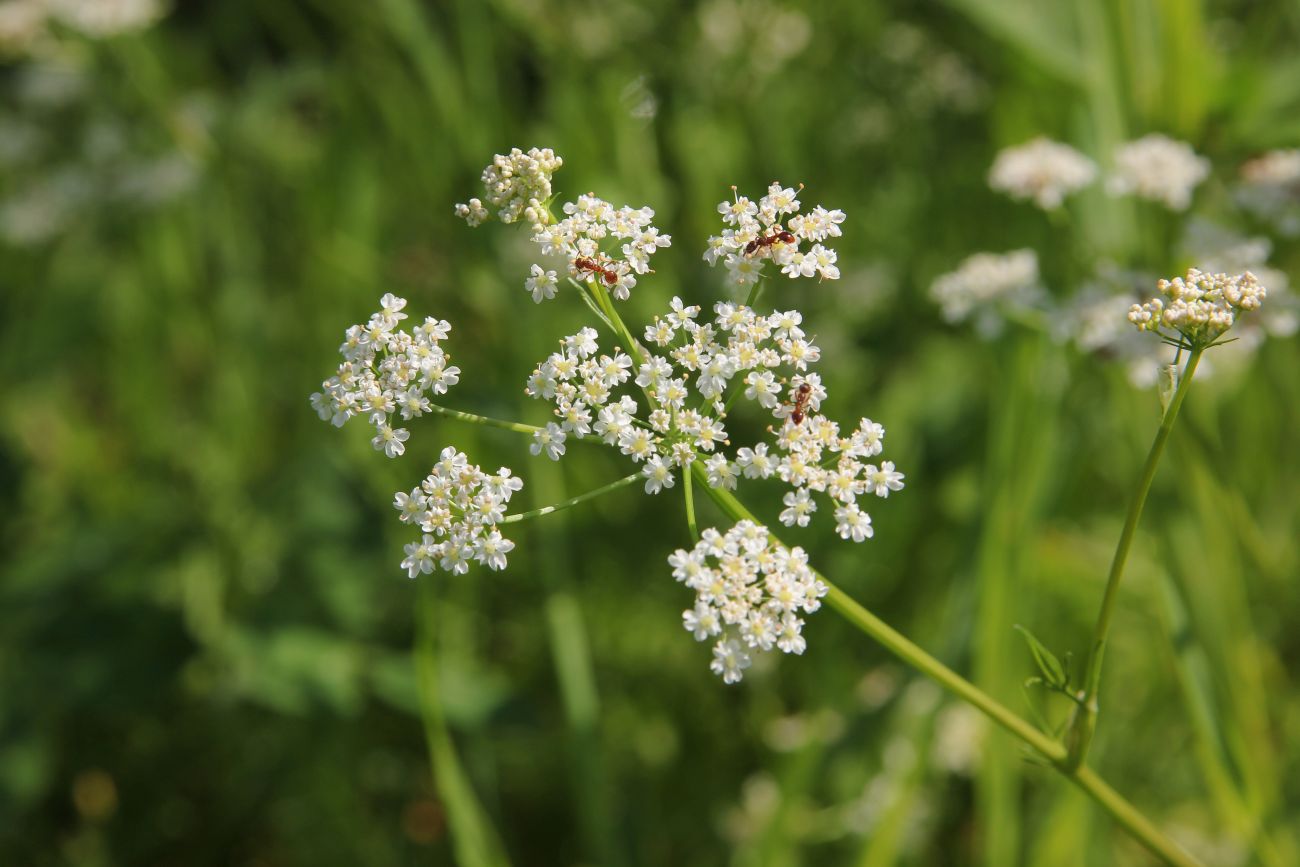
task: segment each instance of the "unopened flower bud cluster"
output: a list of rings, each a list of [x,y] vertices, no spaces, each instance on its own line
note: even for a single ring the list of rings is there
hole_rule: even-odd
[[[536,434],[532,452],[556,459],[563,455],[568,436],[596,436],[642,465],[647,494],[674,486],[677,472],[703,456],[710,486],[734,490],[739,478],[779,478],[794,489],[785,495],[781,519],[787,526],[806,526],[818,507],[813,493],[823,493],[831,500],[840,536],[860,542],[873,535],[869,516],[856,502],[866,492],[883,497],[902,488],[902,476],[890,461],[872,465],[864,461],[881,453],[884,429],[866,418],[848,435],[818,411],[827,393],[818,375],[807,368],[820,359],[820,349],[805,336],[797,310],[760,315],[744,305],[718,302],[712,322],[698,322],[701,310],[674,298],[666,315],[657,317],[645,330],[644,341],[653,348],[638,366],[627,353],[600,354],[596,332],[588,327],[562,341],[562,347],[534,370],[524,390],[531,397],[552,402],[557,419]],[[781,425],[772,442],[729,451],[728,414],[734,402],[742,397],[770,413]],[[632,383],[641,388],[650,404],[647,413],[629,393]]]
[[[526,153],[515,147],[508,155],[495,155],[492,163],[485,168],[482,175],[487,205],[477,198],[470,199],[468,203],[455,205],[456,214],[467,221],[470,226],[478,226],[492,215],[489,208],[496,208],[496,217],[504,223],[512,223],[523,218],[536,225],[544,222],[546,203],[552,196],[551,177],[564,163],[551,149],[530,148]]]
[[[311,402],[321,418],[340,427],[353,416],[364,415],[377,430],[371,444],[392,459],[403,454],[409,433],[405,428],[393,428],[392,417],[398,413],[405,421],[423,415],[430,407],[429,394],[442,395],[460,380],[460,368],[449,365],[449,358],[440,345],[452,329],[448,322],[430,317],[410,332],[396,328],[406,317],[406,300],[390,293],[381,297],[381,310],[373,314],[365,325],[356,324],[348,328],[340,352],[344,358],[335,375],[322,382],[323,391],[311,395]]]
[[[1143,304],[1133,304],[1128,317],[1140,330],[1158,332],[1163,326],[1175,330],[1189,343],[1196,347],[1209,345],[1230,328],[1240,313],[1259,308],[1267,294],[1266,289],[1250,271],[1233,277],[1222,273],[1208,274],[1193,268],[1183,277],[1159,281],[1157,287],[1166,300],[1157,297]]]
[[[1042,210],[1053,210],[1061,206],[1066,196],[1091,184],[1097,176],[1097,168],[1094,162],[1070,146],[1039,136],[1024,145],[1005,149],[998,154],[989,174],[989,184],[991,188],[1018,200],[1031,200]]]
[[[806,646],[801,615],[817,611],[828,589],[809,566],[806,553],[799,547],[788,549],[774,541],[766,528],[751,521],[741,521],[723,534],[712,528],[704,530],[693,550],[678,549],[668,560],[675,579],[694,591],[696,603],[682,614],[683,626],[699,641],[715,640],[711,670],[729,684],[739,682],[752,660],[751,654],[775,649],[785,653],[801,654]]]
[[[704,259],[712,266],[722,259],[731,283],[741,287],[753,284],[763,275],[765,262],[770,259],[782,273],[791,278],[817,276],[820,280],[840,278],[836,253],[820,243],[830,238],[840,237],[845,214],[840,210],[828,210],[819,205],[807,214],[800,214],[799,189],[785,188],[775,181],[770,186],[767,194],[756,202],[733,191],[733,200],[720,202],[718,210],[729,227],[718,236],[710,237]],[[812,245],[803,250],[804,242]]]
[[[523,481],[503,466],[495,475],[486,474],[479,466],[470,464],[466,455],[448,446],[421,485],[408,493],[397,492],[393,506],[399,513],[401,521],[419,528],[423,534],[420,540],[404,546],[406,556],[401,565],[411,578],[430,573],[436,568],[456,574],[466,573],[472,560],[496,571],[506,568],[508,554],[515,544],[502,536],[496,526],[503,518],[512,494],[523,488]]]

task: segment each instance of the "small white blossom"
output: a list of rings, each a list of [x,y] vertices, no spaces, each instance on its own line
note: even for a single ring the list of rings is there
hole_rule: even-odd
[[[866,469],[866,480],[869,488],[877,497],[888,497],[890,492],[902,490],[904,486],[903,481],[904,475],[896,471],[894,463],[889,461],[883,461],[878,469],[873,465],[869,465]]]
[[[837,507],[835,511],[835,516],[837,523],[836,530],[841,538],[859,543],[874,535],[874,530],[871,524],[870,516],[860,510],[855,502],[848,505]]]
[[[540,265],[534,264],[531,268],[531,276],[525,280],[525,288],[531,295],[535,303],[540,303],[544,300],[549,300],[555,296],[558,284],[556,272],[552,270],[543,270]]]
[[[530,453],[536,456],[544,453],[547,458],[556,462],[566,452],[565,441],[567,435],[563,429],[554,423],[548,423],[545,428],[534,433],[534,440],[530,447]]]
[[[670,488],[674,486],[675,480],[671,466],[661,456],[656,456],[647,460],[641,472],[646,477],[645,490],[647,494],[657,494],[664,488]]]

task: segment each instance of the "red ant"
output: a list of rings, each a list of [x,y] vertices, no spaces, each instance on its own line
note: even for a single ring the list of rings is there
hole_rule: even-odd
[[[579,257],[574,260],[574,264],[577,269],[591,272],[600,275],[604,282],[608,285],[614,285],[618,280],[618,273],[611,268],[607,268],[594,258],[586,257]]]
[[[743,253],[747,256],[752,255],[759,250],[763,248],[772,246],[779,242],[787,244],[791,244],[795,243],[797,239],[791,232],[784,230],[778,230],[767,236],[762,236],[746,244]]]
[[[805,417],[805,413],[808,407],[808,403],[811,397],[812,387],[806,382],[800,384],[795,392],[793,404],[790,404],[791,410],[789,417],[792,423],[796,425],[801,424]]]

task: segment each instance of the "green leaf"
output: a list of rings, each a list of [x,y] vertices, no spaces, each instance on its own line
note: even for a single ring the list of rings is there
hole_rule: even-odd
[[[1026,628],[1017,624],[1013,627],[1023,635],[1046,684],[1050,687],[1063,690],[1067,687],[1069,678],[1064,667],[1056,656]]]

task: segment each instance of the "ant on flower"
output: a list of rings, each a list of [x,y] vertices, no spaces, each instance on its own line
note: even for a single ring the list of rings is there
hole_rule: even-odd
[[[782,229],[774,231],[769,235],[760,237],[747,243],[744,248],[744,255],[750,256],[764,248],[771,247],[778,243],[792,244],[797,241],[796,236],[787,230]]]
[[[799,385],[795,392],[793,404],[786,404],[792,408],[788,416],[793,424],[798,425],[802,423],[805,417],[812,390],[812,386],[805,382]]]
[[[617,272],[611,268],[607,268],[597,259],[590,257],[579,257],[574,260],[574,265],[578,270],[590,272],[594,275],[599,275],[607,285],[613,286],[619,279]]]

